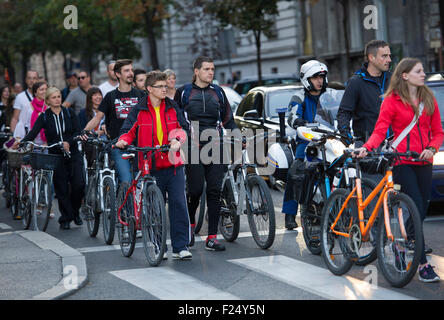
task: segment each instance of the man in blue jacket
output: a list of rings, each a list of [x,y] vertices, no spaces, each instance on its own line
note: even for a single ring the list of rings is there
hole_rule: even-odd
[[[391,53],[389,45],[385,41],[377,40],[372,40],[365,47],[365,62],[360,70],[359,70],[349,79],[337,114],[338,128],[341,133],[350,137],[350,140],[346,142],[352,144],[352,138],[350,124],[350,120],[353,120],[353,136],[359,140],[355,143],[355,147],[360,147],[370,136],[373,130],[379,115],[380,107],[383,99],[383,95],[389,85],[391,75],[389,71],[391,60]]]
[[[304,91],[293,96],[289,105],[290,113],[288,119],[288,123],[291,127],[296,128],[315,121],[316,115],[325,112],[319,102],[320,95],[325,92],[327,88],[328,82],[327,76],[328,70],[325,64],[315,60],[311,60],[301,66],[300,78],[304,87]],[[282,211],[285,215],[285,227],[290,230],[298,227],[295,219],[298,208],[298,203],[293,198],[293,183],[287,178],[286,188],[284,194],[284,198]],[[295,160],[299,160],[303,161],[305,157],[305,150],[308,142],[299,140],[296,150]]]

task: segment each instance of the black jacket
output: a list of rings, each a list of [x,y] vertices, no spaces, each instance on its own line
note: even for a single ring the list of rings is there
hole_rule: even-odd
[[[184,86],[178,89],[177,89],[174,100],[185,115],[186,118],[189,122],[194,121],[199,121],[199,131],[216,128],[219,120],[224,128],[233,130],[238,128],[234,121],[231,107],[225,94],[221,88],[221,90],[224,97],[223,105],[219,100],[218,95],[214,89],[209,86],[205,88],[200,88],[194,84],[188,98],[188,104],[184,105],[182,98],[182,93],[184,90]]]
[[[80,126],[79,121],[74,111],[75,109],[62,107],[62,110],[59,115],[53,113],[49,107],[44,113],[40,114],[31,130],[23,139],[23,141],[33,141],[37,136],[39,132],[43,129],[46,137],[47,143],[49,145],[62,141],[68,142],[70,146],[70,153],[77,153],[78,151],[77,145],[74,141],[74,137],[80,134],[81,129]],[[60,154],[62,153],[61,149],[57,147],[53,147],[48,151],[53,154]]]
[[[390,72],[385,72],[381,77],[381,84],[370,77],[367,71],[367,62],[362,67],[354,76],[349,79],[337,114],[338,128],[342,134],[350,131],[350,120],[353,119],[353,132],[354,136],[360,138],[360,140],[365,141],[369,138],[374,129],[376,122],[378,118],[381,104],[383,100],[383,93],[387,90],[391,76]]]

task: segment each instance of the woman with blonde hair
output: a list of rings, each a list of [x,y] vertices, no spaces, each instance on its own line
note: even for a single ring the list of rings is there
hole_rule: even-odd
[[[54,172],[53,181],[61,215],[59,221],[61,229],[69,229],[71,220],[78,225],[82,225],[82,221],[79,215],[79,211],[82,201],[84,193],[84,186],[83,163],[81,155],[74,140],[75,136],[79,135],[81,130],[78,119],[73,109],[63,107],[61,103],[61,93],[59,89],[54,87],[49,87],[46,92],[45,101],[48,107],[45,111],[38,116],[31,130],[23,139],[23,141],[33,141],[42,129],[44,132],[49,146],[58,142],[63,142],[64,153],[59,147],[54,147],[48,150],[50,154],[63,154],[64,156],[62,163]],[[18,148],[18,141],[13,147]]]
[[[173,70],[169,69],[167,69],[163,72],[167,75],[167,97],[171,98],[169,99],[174,99],[174,98],[176,91],[176,75]]]
[[[401,185],[401,190],[413,199],[418,209],[422,222],[425,219],[431,194],[432,182],[432,168],[433,156],[439,149],[444,139],[444,134],[437,102],[432,92],[425,84],[425,74],[421,60],[414,58],[405,58],[400,61],[393,74],[381,107],[379,116],[372,135],[359,151],[358,157],[365,157],[368,151],[375,149],[382,143],[386,136],[387,129],[391,126],[395,140],[409,126],[413,119],[417,120],[416,124],[404,139],[397,145],[396,150],[401,153],[412,151],[420,154],[419,160],[427,160],[428,162],[423,161],[415,162],[403,159],[394,165],[393,172],[394,183]],[[425,282],[431,282],[440,281],[439,277],[427,261],[425,247],[423,246],[420,262],[419,273],[419,280]]]

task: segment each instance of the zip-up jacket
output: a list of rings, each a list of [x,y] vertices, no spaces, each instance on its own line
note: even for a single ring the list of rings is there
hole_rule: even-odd
[[[367,70],[368,64],[366,63],[357,71],[354,76],[349,79],[337,114],[338,128],[342,134],[350,133],[350,120],[353,119],[353,133],[355,137],[359,137],[361,141],[366,141],[373,131],[379,114],[384,92],[387,90],[391,76],[390,72],[383,73],[383,80],[381,84],[370,78]]]
[[[62,106],[61,111],[58,115],[52,112],[53,111],[49,108],[44,112],[40,114],[31,130],[23,139],[23,141],[33,141],[37,136],[39,132],[43,129],[47,140],[47,144],[50,145],[62,141],[68,142],[70,146],[70,153],[77,153],[78,151],[77,145],[74,141],[74,137],[80,134],[81,128],[77,116],[72,108],[66,108]],[[48,151],[53,154],[61,154],[62,152],[59,147],[53,147]]]
[[[145,96],[133,109],[124,123],[123,127],[130,127],[128,132],[120,136],[119,140],[123,140],[130,144],[137,138],[137,147],[152,147],[158,145],[169,144],[171,140],[176,139],[182,144],[186,141],[186,133],[183,131],[179,121],[181,114],[177,112],[172,100],[167,98],[162,101],[160,108],[160,116],[163,134],[163,141],[158,141],[157,132],[156,113],[150,101],[149,96]],[[168,153],[157,152],[155,156],[155,169],[164,169],[172,166],[177,167],[183,165],[184,162],[180,155],[180,150],[176,152],[171,151]],[[143,164],[143,154],[139,153],[139,169]],[[150,158],[149,167],[153,168]]]
[[[391,125],[394,135],[394,141],[411,122],[415,115],[413,110],[410,105],[406,105],[402,102],[400,97],[395,93],[385,98],[381,106],[381,111],[373,133],[363,147],[370,151],[378,147],[386,137],[387,130]],[[398,152],[414,151],[420,154],[428,147],[433,147],[438,151],[444,139],[444,134],[438,105],[435,98],[435,106],[433,115],[428,115],[425,108],[416,124],[409,133],[400,143],[397,148]],[[424,165],[424,162],[414,162],[406,160],[401,160],[400,164]],[[433,162],[433,158],[428,160]]]
[[[193,85],[188,98],[188,103],[186,106],[182,100],[182,96],[185,86],[180,87],[176,92],[174,100],[182,111],[191,126],[191,121],[198,121],[199,125],[199,131],[201,132],[206,129],[219,129],[217,125],[221,124],[224,128],[233,130],[238,128],[234,121],[234,119],[230,105],[226,96],[222,89],[221,90],[225,101],[219,101],[219,97],[212,84],[202,89],[194,84]]]

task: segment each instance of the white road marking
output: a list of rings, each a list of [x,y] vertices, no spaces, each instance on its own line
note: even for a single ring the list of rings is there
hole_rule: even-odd
[[[195,278],[167,267],[151,268],[136,269],[112,271],[111,274],[140,288],[162,300],[239,300],[238,297],[227,292],[222,291]]]
[[[395,292],[391,290],[378,287],[374,289],[370,283],[347,276],[339,277],[334,275],[327,269],[322,268],[294,259],[280,255],[275,256],[269,256],[228,260],[228,261],[283,282],[328,299],[339,300],[358,300],[362,299],[369,300],[410,300],[415,298]]]
[[[4,223],[0,223],[0,229],[7,230],[11,230],[12,228],[12,227]]]
[[[120,250],[120,245],[107,245],[105,246],[88,247],[80,248],[76,248],[79,252],[84,253],[91,253],[96,252],[109,251]],[[292,233],[296,234],[295,231],[289,231],[285,229],[276,229],[276,235],[284,234],[288,233]],[[240,232],[238,238],[243,238],[252,237],[251,232]],[[195,242],[201,242],[206,241],[207,236],[203,236],[195,235]],[[297,228],[298,236],[302,236],[302,227]],[[140,242],[136,244],[136,248],[142,248],[143,244]],[[170,246],[171,244],[171,240],[167,239],[167,245]],[[218,235],[217,239],[223,239],[222,235]]]

